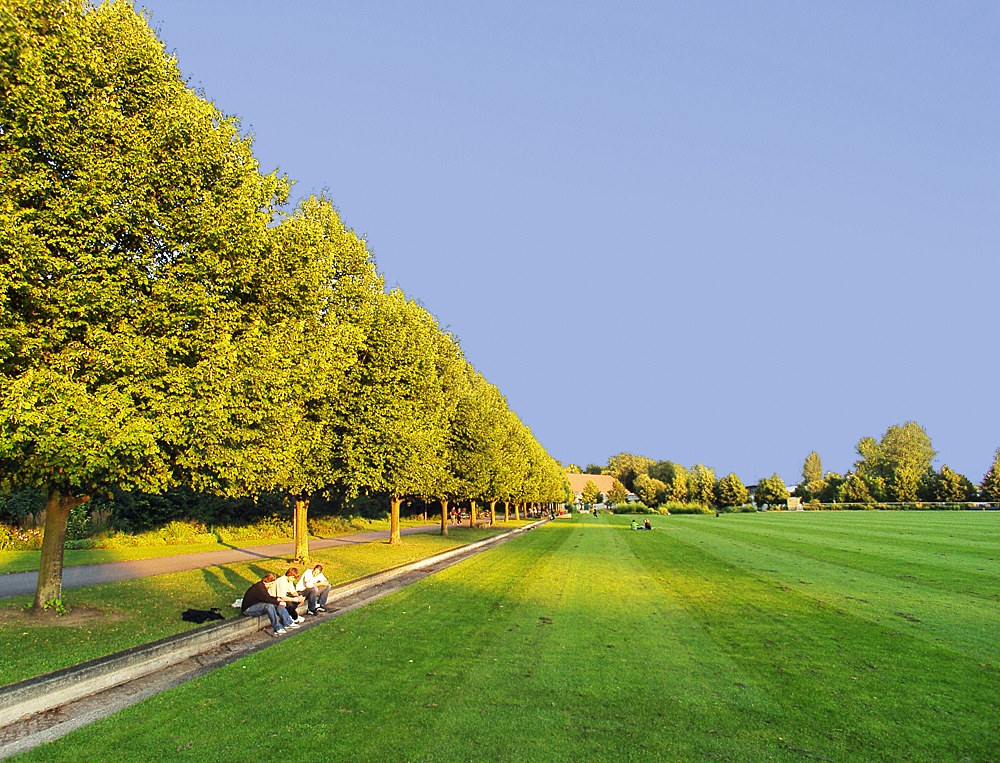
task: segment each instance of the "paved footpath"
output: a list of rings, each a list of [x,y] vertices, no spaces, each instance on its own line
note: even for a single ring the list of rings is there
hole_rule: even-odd
[[[287,556],[293,552],[294,543],[284,542],[226,550],[126,561],[64,567],[62,589],[68,589],[103,583],[215,566],[224,564]],[[0,598],[34,593],[37,587],[38,571],[27,572],[0,574]],[[388,538],[388,531],[369,531],[321,539],[310,538],[309,549],[314,550],[343,545],[359,544]],[[403,528],[401,534],[429,532],[439,528],[439,523]]]

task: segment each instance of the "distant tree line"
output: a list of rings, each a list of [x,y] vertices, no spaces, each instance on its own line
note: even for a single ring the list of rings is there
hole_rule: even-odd
[[[995,454],[993,464],[978,485],[966,476],[944,464],[938,471],[931,465],[937,454],[924,428],[913,421],[889,427],[880,440],[870,437],[862,438],[855,447],[859,458],[847,473],[823,472],[820,456],[815,452],[810,453],[804,462],[801,482],[795,492],[805,500],[827,504],[838,503],[858,503],[862,504],[927,502],[950,503],[1000,501],[1000,448]]]
[[[671,506],[675,510],[690,508],[739,507],[749,502],[748,489],[736,474],[729,474],[718,480],[713,469],[700,463],[689,468],[668,460],[657,461],[651,458],[629,453],[621,453],[611,458],[604,466],[589,464],[583,472],[578,465],[569,464],[565,469],[572,473],[608,474],[615,478],[614,487],[605,498],[614,503],[624,503],[627,493],[633,493],[648,507]]]
[[[176,63],[141,16],[124,0],[97,5],[63,0],[0,4],[2,106],[0,112],[0,478],[6,491],[32,486],[44,493],[46,515],[36,608],[60,596],[63,549],[69,512],[94,497],[120,491],[154,495],[178,489],[236,499],[281,493],[293,504],[302,529],[311,497],[384,496],[391,510],[391,542],[399,542],[399,506],[413,498],[440,504],[443,533],[449,502],[512,506],[565,500],[567,487],[561,469],[509,407],[502,394],[467,362],[457,340],[429,312],[398,289],[387,292],[364,240],[345,226],[329,198],[314,195],[289,208],[289,179],[262,172],[239,125],[184,83]],[[304,528],[296,539],[297,554],[304,555]]]
[[[880,440],[870,437],[861,438],[856,448],[859,458],[848,473],[823,472],[820,456],[814,451],[805,458],[801,481],[794,489],[796,496],[814,504],[843,504],[1000,502],[1000,448],[996,452],[992,466],[978,485],[946,465],[937,470],[931,465],[937,454],[925,429],[914,421],[889,427]],[[688,468],[671,461],[654,459],[629,453],[621,453],[609,459],[606,465],[589,464],[583,473],[612,475],[649,507],[690,504],[707,508],[728,508],[746,505],[752,499],[757,506],[784,504],[790,496],[787,486],[777,473],[757,480],[752,494],[737,475],[731,473],[717,480],[713,468],[698,464]],[[580,467],[570,464],[566,470],[581,473]]]

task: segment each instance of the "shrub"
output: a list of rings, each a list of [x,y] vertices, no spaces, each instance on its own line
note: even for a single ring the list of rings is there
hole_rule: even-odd
[[[66,537],[67,540],[78,540],[87,536],[89,525],[89,518],[88,505],[84,503],[71,509],[67,522]]]
[[[37,550],[41,548],[42,532],[38,528],[23,529],[0,524],[0,550]]]
[[[213,528],[214,535],[223,543],[242,543],[257,540],[263,540],[281,537],[290,537],[292,533],[292,524],[290,520],[275,516],[263,518],[252,524],[232,526],[217,526]]]
[[[713,510],[703,504],[688,502],[681,502],[671,501],[663,504],[660,508],[666,508],[670,514],[706,514],[713,513]]]
[[[37,488],[22,488],[0,496],[0,523],[23,527],[35,525],[34,517],[44,515],[45,497]]]
[[[329,536],[341,534],[354,530],[363,530],[370,529],[370,521],[360,517],[321,517],[315,518],[309,517],[308,524],[310,534],[317,536]]]
[[[754,513],[758,510],[753,504],[745,503],[741,505],[725,506],[718,507],[718,511],[721,513]]]
[[[613,514],[630,515],[634,515],[655,514],[659,512],[649,507],[641,501],[630,503],[617,504],[610,508]]]

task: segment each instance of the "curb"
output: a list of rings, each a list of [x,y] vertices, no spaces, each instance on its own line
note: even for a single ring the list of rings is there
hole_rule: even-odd
[[[34,677],[0,688],[0,729],[24,717],[47,711],[150,674],[197,655],[244,637],[269,625],[267,617],[238,617],[211,624],[46,674]],[[380,585],[410,572],[427,568],[465,554],[472,554],[544,524],[545,519],[526,526],[413,562],[347,582],[333,588],[328,599],[330,603]]]

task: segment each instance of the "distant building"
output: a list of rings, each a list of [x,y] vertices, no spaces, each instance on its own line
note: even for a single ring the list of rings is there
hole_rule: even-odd
[[[575,496],[577,504],[582,502],[582,495],[586,484],[589,480],[594,483],[606,501],[608,494],[612,489],[615,479],[612,475],[574,474],[567,473],[566,477]]]

